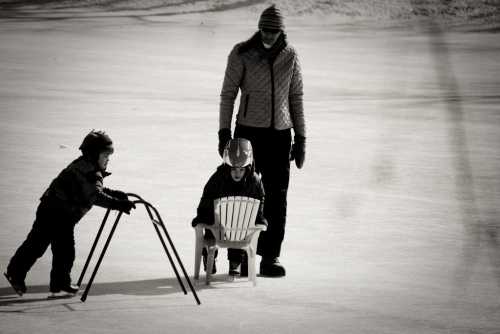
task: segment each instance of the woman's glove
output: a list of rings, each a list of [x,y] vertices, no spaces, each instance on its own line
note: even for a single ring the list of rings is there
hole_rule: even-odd
[[[300,135],[295,135],[294,138],[294,142],[292,146],[290,157],[290,160],[295,160],[295,165],[296,163],[297,168],[301,169],[303,166],[305,158],[305,154],[306,138]]]
[[[224,150],[225,149],[227,144],[231,139],[231,130],[227,128],[223,128],[218,131],[218,140],[219,138],[218,149],[219,154],[222,158]]]

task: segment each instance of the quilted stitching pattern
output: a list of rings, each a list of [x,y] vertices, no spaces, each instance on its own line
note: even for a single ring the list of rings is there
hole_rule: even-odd
[[[240,89],[241,95],[240,103],[236,117],[238,124],[255,127],[271,127],[272,103],[275,107],[274,128],[279,130],[293,128],[295,133],[304,136],[306,131],[303,109],[303,90],[301,70],[296,51],[289,45],[283,49],[276,59],[273,65],[274,88],[275,90],[274,101],[272,101],[272,87],[270,66],[267,59],[262,58],[258,50],[251,50],[242,54],[238,54],[238,47],[242,44],[237,44],[229,55],[221,94],[220,113],[220,128],[230,128],[233,115],[234,102]]]

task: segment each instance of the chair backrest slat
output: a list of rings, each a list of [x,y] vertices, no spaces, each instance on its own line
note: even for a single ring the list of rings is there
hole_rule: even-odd
[[[223,226],[224,228],[227,220],[227,199],[222,199],[220,202],[220,213],[221,211],[219,223]],[[224,239],[223,233],[224,235],[224,230],[222,229],[220,230],[219,231],[219,239],[222,240]]]
[[[255,199],[253,199],[253,204],[249,221],[252,223],[252,227],[256,226],[255,225],[255,223],[258,212],[260,201]]]
[[[227,240],[231,240],[231,229],[233,228],[233,224],[234,218],[233,220],[234,202],[234,198],[230,197],[228,197],[227,202],[227,208],[226,219],[227,219],[224,225],[228,230],[225,234],[225,239]]]
[[[244,220],[246,223],[248,227],[250,227],[252,222],[252,214],[253,208],[255,205],[254,199],[250,199],[249,197],[247,208],[245,212]],[[244,231],[242,236],[240,237],[245,238],[247,235],[247,233],[248,232]]]
[[[232,222],[231,226],[232,230],[231,229],[229,240],[234,241],[232,240],[237,240],[237,234],[238,230],[236,229],[240,228],[239,213],[241,201],[241,197],[237,196],[232,198],[233,204],[233,209]]]
[[[248,227],[248,222],[245,218],[245,214],[248,206],[248,199],[246,198],[241,198],[240,207],[238,218],[238,229],[236,237],[238,241],[244,239],[245,235],[245,231]]]
[[[244,240],[247,237],[249,229],[255,227],[255,222],[260,203],[260,200],[241,196],[230,196],[214,200],[215,212],[215,222],[221,225],[219,240],[236,241]]]

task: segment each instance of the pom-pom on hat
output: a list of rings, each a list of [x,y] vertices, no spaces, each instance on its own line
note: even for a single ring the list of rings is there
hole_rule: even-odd
[[[284,20],[280,10],[274,4],[264,10],[261,15],[259,21],[258,26],[259,30],[284,30],[285,26],[284,25]]]

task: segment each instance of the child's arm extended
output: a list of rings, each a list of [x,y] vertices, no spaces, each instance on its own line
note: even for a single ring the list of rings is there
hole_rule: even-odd
[[[135,204],[131,201],[129,201],[127,196],[124,192],[117,190],[113,190],[103,187],[103,178],[101,174],[97,172],[96,189],[96,195],[95,204],[99,206],[116,210],[122,211],[128,214],[130,213],[131,209],[135,208]]]

